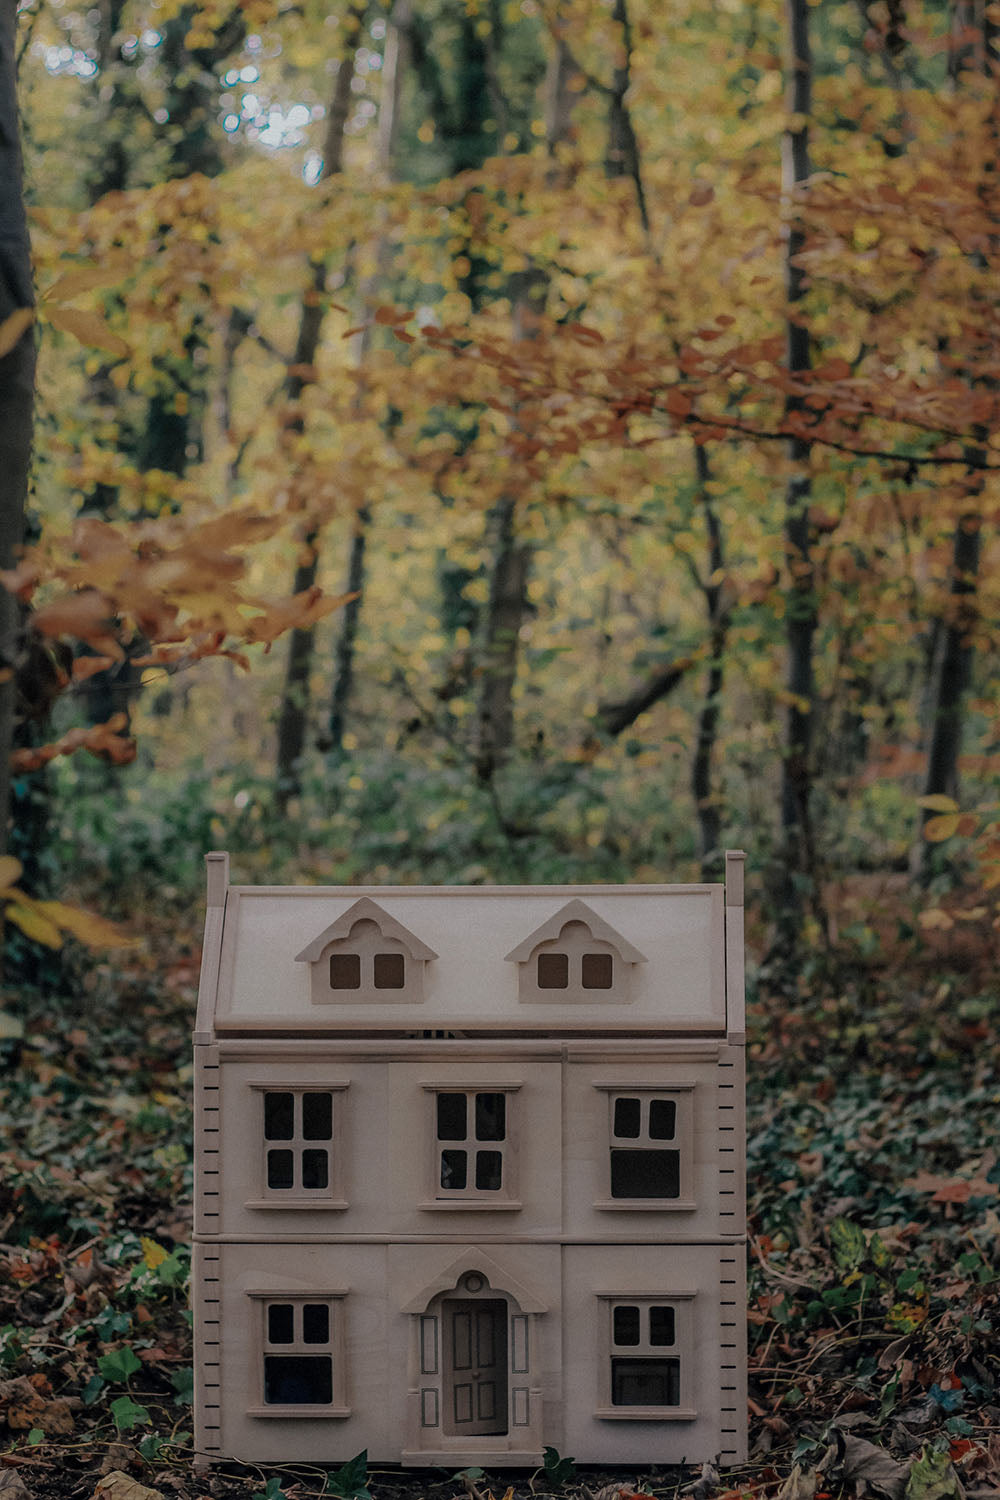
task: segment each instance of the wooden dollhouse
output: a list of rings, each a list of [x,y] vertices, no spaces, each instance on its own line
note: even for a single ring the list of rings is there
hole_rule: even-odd
[[[356,888],[230,886],[226,854],[208,854],[208,910],[194,1047],[196,1132],[195,1258],[196,1444],[202,1459],[341,1462],[365,1448],[372,1460],[415,1466],[538,1466],[547,1444],[586,1463],[740,1462],[746,1458],[744,1125],[743,854],[727,854],[725,883],[664,886]]]

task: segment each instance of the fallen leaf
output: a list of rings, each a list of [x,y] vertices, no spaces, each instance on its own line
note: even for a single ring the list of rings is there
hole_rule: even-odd
[[[92,1500],[163,1500],[162,1492],[143,1485],[120,1470],[114,1470],[98,1481]]]
[[[964,1490],[955,1471],[948,1453],[926,1448],[913,1460],[905,1492],[907,1500],[953,1500],[963,1500]]]
[[[852,1434],[838,1434],[838,1446],[840,1450],[839,1467],[844,1480],[868,1484],[893,1500],[902,1500],[907,1482],[908,1469],[892,1457],[886,1450]]]
[[[796,1463],[778,1491],[777,1500],[813,1500],[816,1492],[818,1476],[814,1468],[804,1473],[800,1465]]]

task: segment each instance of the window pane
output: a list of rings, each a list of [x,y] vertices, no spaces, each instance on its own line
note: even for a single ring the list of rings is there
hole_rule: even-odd
[[[467,1099],[465,1094],[457,1093],[438,1093],[437,1098],[437,1135],[439,1140],[465,1140],[467,1133]]]
[[[290,1189],[293,1185],[293,1153],[289,1150],[272,1150],[267,1152],[267,1185],[269,1189]]]
[[[330,1404],[332,1400],[332,1362],[330,1356],[266,1356],[264,1360],[265,1382],[265,1403],[283,1405],[314,1404]]]
[[[379,989],[402,989],[405,984],[405,963],[403,954],[391,953],[377,953],[374,957],[374,986]]]
[[[631,1346],[638,1345],[640,1341],[640,1309],[636,1306],[616,1306],[613,1310],[613,1343],[618,1346]]]
[[[304,1140],[328,1140],[332,1138],[332,1093],[307,1093],[302,1096],[302,1129]]]
[[[497,1191],[501,1189],[502,1169],[502,1153],[495,1151],[477,1151],[476,1156],[476,1171],[475,1184],[477,1189],[485,1191]]]
[[[649,1122],[649,1137],[654,1140],[674,1140],[676,1125],[676,1100],[654,1099],[650,1101]]]
[[[624,1359],[612,1358],[612,1404],[626,1406],[679,1406],[679,1360],[675,1358],[647,1359]]]
[[[264,1096],[265,1124],[264,1132],[266,1140],[290,1140],[294,1133],[294,1095],[290,1092],[266,1092]]]
[[[568,987],[568,956],[564,953],[539,953],[537,961],[537,981],[539,989],[564,989]]]
[[[467,1155],[465,1151],[453,1150],[444,1150],[441,1154],[441,1165],[440,1184],[442,1189],[457,1190],[465,1189],[467,1184]]]
[[[614,1135],[619,1138],[634,1139],[639,1138],[641,1126],[641,1101],[637,1098],[619,1098],[615,1100],[614,1113]]]
[[[649,1341],[652,1346],[669,1346],[675,1343],[675,1309],[671,1306],[654,1306],[649,1309],[650,1326]]]
[[[679,1152],[675,1150],[613,1150],[611,1152],[611,1194],[613,1198],[660,1198],[667,1199],[679,1197]]]
[[[584,989],[611,989],[613,984],[613,959],[611,954],[599,953],[585,953],[582,958],[582,984]]]
[[[289,1304],[269,1304],[268,1309],[268,1343],[273,1344],[289,1344],[294,1341],[293,1306]]]
[[[506,1096],[502,1093],[481,1093],[476,1095],[475,1104],[475,1127],[476,1139],[480,1141],[501,1141],[505,1139],[505,1110]]]
[[[304,1304],[303,1309],[303,1341],[307,1344],[325,1344],[329,1342],[329,1307],[325,1304]]]
[[[328,1155],[325,1149],[307,1149],[302,1152],[302,1188],[311,1190],[324,1189],[328,1186]]]
[[[330,958],[330,985],[333,990],[350,990],[359,989],[361,984],[361,962],[358,953],[333,953]]]

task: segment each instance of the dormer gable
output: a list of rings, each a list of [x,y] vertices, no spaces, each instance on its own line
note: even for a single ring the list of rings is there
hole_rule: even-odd
[[[363,897],[320,933],[295,959],[310,965],[311,1000],[314,1004],[419,1003],[424,999],[424,964],[437,958],[435,951],[369,897]]]
[[[645,955],[579,898],[572,899],[504,957],[518,965],[519,1001],[527,1003],[552,1002],[574,1003],[589,1002],[622,1003],[631,999],[631,978],[635,964],[645,962]]]

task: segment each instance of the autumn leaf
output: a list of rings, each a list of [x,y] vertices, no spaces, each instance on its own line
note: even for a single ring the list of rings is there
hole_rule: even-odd
[[[96,914],[79,909],[54,900],[47,900],[38,902],[38,907],[43,916],[48,917],[53,923],[89,948],[96,949],[121,948],[135,946],[138,940],[126,934],[113,923]]]
[[[118,357],[127,357],[131,352],[128,344],[108,327],[106,321],[100,314],[73,307],[46,307],[46,319],[53,327],[70,334],[83,344],[100,348]]]
[[[118,660],[124,659],[124,651],[111,633],[108,604],[101,594],[90,588],[79,592],[66,594],[37,610],[32,617],[33,625],[44,635],[55,637],[66,635],[80,639]]]
[[[75,658],[72,665],[72,678],[75,683],[82,682],[114,665],[116,659],[105,655],[97,655],[93,656],[80,656]]]
[[[168,1259],[168,1253],[166,1249],[148,1236],[142,1236],[140,1240],[145,1266],[150,1270],[155,1270]]]
[[[923,836],[927,841],[935,843],[944,841],[955,835],[959,830],[961,819],[959,813],[946,813],[930,818],[923,827]]]
[[[44,913],[40,908],[40,904],[19,893],[18,898],[9,902],[5,908],[5,918],[13,923],[28,937],[50,948],[57,949],[62,946],[62,937],[59,928]]]
[[[27,307],[17,309],[6,317],[0,324],[0,359],[10,352],[17,344],[25,332],[34,322],[35,314],[32,308]]]
[[[66,303],[83,293],[117,283],[130,268],[129,259],[112,256],[102,264],[82,264],[74,267],[57,278],[42,295],[42,303]]]

